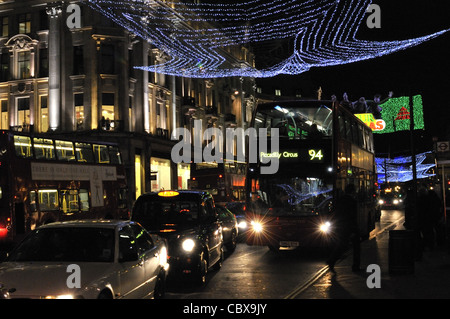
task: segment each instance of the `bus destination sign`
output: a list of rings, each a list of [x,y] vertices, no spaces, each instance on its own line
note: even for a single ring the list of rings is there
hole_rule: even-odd
[[[260,152],[260,161],[267,161],[273,158],[277,158],[281,161],[292,161],[303,162],[322,163],[324,160],[324,149],[315,149],[311,148],[312,149],[287,150],[276,152]]]

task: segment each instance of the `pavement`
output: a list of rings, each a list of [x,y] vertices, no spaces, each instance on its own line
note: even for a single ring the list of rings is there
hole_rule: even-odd
[[[361,272],[352,272],[352,254],[350,249],[336,264],[333,272],[326,267],[319,278],[312,281],[310,285],[297,294],[293,299],[446,299],[450,298],[450,255],[448,246],[439,246],[431,250],[423,251],[421,259],[406,263],[406,268],[399,267],[399,263],[392,258],[390,264],[389,255],[390,237],[394,238],[395,234],[390,230],[403,230],[403,218],[399,222],[380,229],[376,236],[362,242],[361,247]],[[379,265],[378,269],[367,267],[370,265]],[[406,253],[399,250],[399,254]]]

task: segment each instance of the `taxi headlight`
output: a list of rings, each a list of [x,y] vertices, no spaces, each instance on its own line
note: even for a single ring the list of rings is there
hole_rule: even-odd
[[[251,224],[253,228],[253,230],[257,233],[261,233],[263,230],[263,226],[260,222],[252,221]]]
[[[194,249],[195,245],[195,244],[194,240],[190,239],[185,239],[182,244],[183,251],[184,249],[186,252],[190,252]]]
[[[331,223],[329,222],[326,222],[322,223],[319,227],[320,231],[323,233],[327,233],[329,232],[331,227]]]
[[[238,224],[238,228],[242,229],[246,229],[247,227],[247,222],[245,221],[240,221]]]

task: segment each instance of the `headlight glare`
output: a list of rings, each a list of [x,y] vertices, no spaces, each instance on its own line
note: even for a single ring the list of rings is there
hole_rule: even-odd
[[[194,248],[195,247],[195,243],[194,240],[190,239],[185,239],[182,244],[183,251],[184,250],[188,252],[191,252]]]
[[[261,233],[263,230],[263,226],[260,222],[252,221],[251,224],[253,228],[253,230],[257,233]]]
[[[240,221],[238,224],[238,228],[242,229],[246,229],[247,227],[247,222],[245,221]]]
[[[322,223],[319,227],[320,231],[323,233],[327,233],[329,232],[331,227],[331,223],[327,221],[327,222]]]

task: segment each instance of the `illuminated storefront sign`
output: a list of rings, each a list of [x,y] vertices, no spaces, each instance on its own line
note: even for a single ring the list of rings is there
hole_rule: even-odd
[[[391,98],[379,106],[382,108],[380,119],[376,119],[372,113],[354,114],[373,130],[374,133],[390,133],[407,130],[410,130],[410,125],[411,115],[409,96],[404,96],[406,97]],[[423,108],[422,98],[420,94],[412,97],[413,101],[414,121],[414,129],[424,129]]]
[[[386,125],[385,121],[382,119],[375,119],[375,118],[372,113],[364,113],[360,114],[355,114],[355,116],[359,118],[362,121],[374,131],[382,131],[385,129]]]

